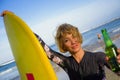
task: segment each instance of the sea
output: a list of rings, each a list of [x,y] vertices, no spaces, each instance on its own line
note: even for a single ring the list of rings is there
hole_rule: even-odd
[[[84,35],[83,36],[83,43],[82,45],[83,49],[94,52],[99,51],[103,51],[104,53],[104,42],[103,42],[100,44],[97,37],[97,34],[101,34],[102,36],[101,31],[101,30],[106,28],[108,32],[109,35],[113,41],[114,44],[119,48],[120,48],[120,18],[113,20],[107,23],[95,28],[90,29],[90,30],[80,34]],[[12,60],[7,62],[6,62],[2,64],[0,64],[0,80],[20,80],[20,77],[19,72],[17,68],[16,64],[14,60]],[[51,62],[51,64],[52,64],[58,78],[58,80],[69,80],[69,78],[65,71],[57,65],[55,63]],[[54,43],[53,45],[49,46],[53,49],[57,51],[59,51],[56,45]],[[65,55],[67,56],[70,54],[68,53]],[[101,41],[103,41],[103,38],[101,38]]]

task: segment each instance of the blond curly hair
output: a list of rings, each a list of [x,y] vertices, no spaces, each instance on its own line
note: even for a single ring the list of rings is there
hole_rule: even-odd
[[[63,41],[64,37],[68,34],[72,34],[73,36],[78,38],[78,41],[82,44],[83,41],[82,36],[77,27],[74,26],[70,24],[65,23],[63,24],[62,24],[59,26],[58,27],[55,38],[55,40],[60,51],[61,52],[66,53],[64,52],[68,52],[67,51],[64,46]]]

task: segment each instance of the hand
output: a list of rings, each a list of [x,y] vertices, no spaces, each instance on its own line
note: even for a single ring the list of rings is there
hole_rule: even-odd
[[[120,49],[117,49],[118,54],[117,59],[117,60],[120,65]]]
[[[117,61],[120,65],[120,47],[118,50],[117,48],[118,56],[116,57],[117,59]],[[107,62],[109,59],[110,58],[106,56],[105,60],[106,59]]]
[[[9,11],[7,10],[3,11],[0,15],[0,16],[4,16],[6,13],[7,12]]]
[[[0,16],[4,17],[3,16],[5,15],[7,15],[5,14],[10,12],[13,13],[10,11],[6,10],[4,11],[0,14]]]
[[[120,49],[117,49],[118,54],[117,59],[117,61],[120,65]],[[120,71],[119,72],[118,70],[117,75],[120,76]]]

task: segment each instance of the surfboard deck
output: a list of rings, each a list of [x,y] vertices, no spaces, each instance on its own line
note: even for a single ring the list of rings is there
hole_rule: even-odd
[[[3,16],[5,27],[8,38],[13,55],[15,59],[16,64],[20,75],[21,80],[57,80],[57,78],[53,68],[48,58],[47,57],[46,53],[44,51],[38,40],[35,36],[31,29],[29,27],[21,18],[17,16],[13,13],[8,11],[5,11]]]

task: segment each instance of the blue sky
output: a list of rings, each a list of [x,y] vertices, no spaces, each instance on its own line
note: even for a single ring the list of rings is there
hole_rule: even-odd
[[[47,44],[50,45],[54,43],[54,36],[56,29],[57,26],[63,23],[69,23],[78,27],[81,32],[83,32],[95,27],[97,27],[110,21],[120,17],[120,4],[119,6],[120,0],[0,0],[0,13],[1,13],[5,10],[9,10],[13,12],[18,16],[24,20],[29,26],[33,31],[40,35]],[[12,53],[8,42],[4,27],[3,19],[4,18],[0,17],[0,57],[0,64],[11,59],[13,59]]]

